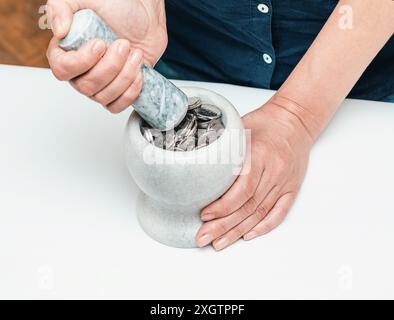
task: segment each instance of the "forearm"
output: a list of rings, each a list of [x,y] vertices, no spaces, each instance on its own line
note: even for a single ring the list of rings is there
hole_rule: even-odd
[[[305,55],[271,101],[293,113],[302,123],[314,140],[318,137],[342,102],[370,63],[394,33],[394,0],[377,0],[373,2],[366,0],[347,0],[341,1]],[[344,13],[339,10],[345,5],[352,9],[352,28],[344,28]]]

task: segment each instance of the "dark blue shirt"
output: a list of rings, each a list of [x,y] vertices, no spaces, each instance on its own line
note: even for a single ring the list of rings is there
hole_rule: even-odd
[[[169,46],[156,68],[168,78],[230,83],[261,88],[278,89],[294,68],[310,46],[337,4],[338,0],[173,0],[166,0],[167,22],[169,38]],[[351,92],[349,96],[355,98],[389,101],[394,94],[394,41],[393,36],[364,73]]]

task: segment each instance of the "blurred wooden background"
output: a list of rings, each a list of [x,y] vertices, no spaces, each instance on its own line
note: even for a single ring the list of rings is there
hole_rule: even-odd
[[[44,16],[39,11],[40,6],[45,5],[46,0],[0,0],[0,64],[8,64],[25,65],[39,67],[47,67],[48,65],[45,54],[47,46],[51,37],[51,30],[41,30],[39,27],[39,19]]]

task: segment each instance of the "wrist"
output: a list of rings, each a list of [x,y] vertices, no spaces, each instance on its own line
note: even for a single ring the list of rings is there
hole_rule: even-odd
[[[309,109],[305,107],[293,100],[285,96],[278,92],[267,102],[279,111],[280,110],[286,114],[289,121],[297,126],[303,128],[308,136],[312,140],[312,144],[316,140],[323,129],[324,126],[318,117],[312,113]]]

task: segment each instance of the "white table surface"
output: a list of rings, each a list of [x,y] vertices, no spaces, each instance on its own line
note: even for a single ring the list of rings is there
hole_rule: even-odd
[[[393,104],[351,100],[346,101],[326,131],[314,147],[305,183],[296,203],[284,223],[272,233],[251,242],[240,241],[229,249],[216,253],[212,248],[185,250],[166,247],[152,240],[142,232],[136,220],[135,202],[138,190],[128,173],[123,160],[122,145],[123,130],[130,111],[114,116],[76,92],[66,83],[57,82],[48,70],[5,66],[0,66],[0,298],[52,298],[216,299],[311,298],[394,298],[394,108]],[[179,85],[196,85],[214,90],[228,98],[243,114],[262,104],[272,95],[272,91],[217,84],[175,82]]]

